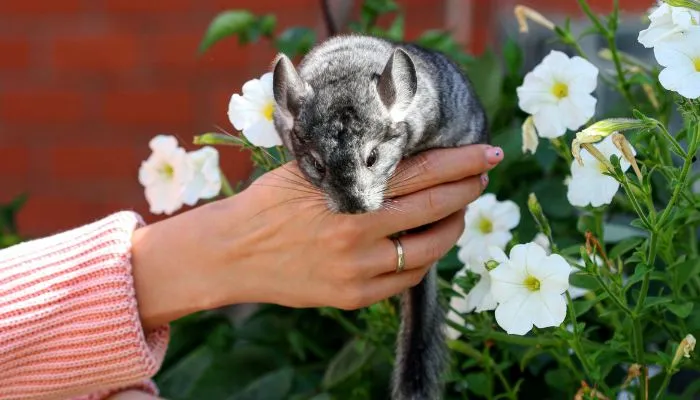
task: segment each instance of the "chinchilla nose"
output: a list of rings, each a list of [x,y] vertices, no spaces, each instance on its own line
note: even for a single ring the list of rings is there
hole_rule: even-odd
[[[359,214],[367,212],[367,210],[361,198],[356,196],[348,195],[343,198],[339,205],[338,210],[340,213],[349,214]]]

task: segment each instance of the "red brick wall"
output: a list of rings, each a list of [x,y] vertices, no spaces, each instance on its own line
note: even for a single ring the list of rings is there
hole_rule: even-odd
[[[184,143],[189,143],[193,135],[214,129],[218,125],[227,130],[232,129],[226,117],[227,100],[246,80],[261,75],[274,55],[267,43],[240,48],[234,39],[220,43],[200,59],[194,53],[206,26],[218,11],[234,8],[244,8],[261,13],[273,12],[277,15],[280,29],[295,25],[315,26],[323,32],[317,0],[0,0],[0,203],[22,192],[29,193],[29,201],[20,214],[20,226],[23,234],[42,235],[81,224],[120,209],[135,209],[151,220],[137,177],[138,164],[149,155],[147,144],[151,137],[160,133],[175,134]],[[512,8],[513,0],[404,0],[408,38],[413,38],[425,29],[442,27],[447,20],[460,25],[456,31],[464,42],[472,35],[471,48],[480,52],[487,44],[496,9]],[[246,177],[250,168],[246,156],[233,149],[220,149],[223,168],[232,181]],[[530,0],[521,2],[543,9],[574,1]],[[640,8],[635,0],[622,2]],[[603,8],[610,2],[594,0]]]

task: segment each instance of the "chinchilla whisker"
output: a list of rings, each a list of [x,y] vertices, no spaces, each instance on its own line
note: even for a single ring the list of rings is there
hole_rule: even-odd
[[[291,186],[273,185],[261,183],[257,183],[254,185],[258,185],[260,186],[277,188],[291,190],[296,192],[303,193],[307,194],[313,197],[314,196],[322,198],[322,196],[319,192],[315,192],[303,190]]]
[[[315,204],[319,204],[324,200],[320,199],[310,198],[307,196],[301,196],[289,199],[284,202],[281,202],[268,207],[261,210],[253,216],[255,217],[263,213],[268,211],[273,210],[278,207],[292,203],[307,203],[312,205]],[[323,206],[318,208],[323,209]]]
[[[273,171],[271,171],[271,175],[281,180],[295,184],[310,190],[317,191],[318,193],[318,189],[316,188],[306,180],[302,177],[299,177],[299,180],[298,180],[288,177],[281,175],[280,174]]]

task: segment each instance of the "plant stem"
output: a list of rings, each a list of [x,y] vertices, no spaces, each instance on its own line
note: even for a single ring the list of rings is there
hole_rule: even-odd
[[[631,317],[633,316],[633,312],[629,308],[628,306],[623,303],[623,301],[613,294],[611,290],[603,280],[601,276],[597,272],[595,277],[599,284],[618,307],[626,314]]]
[[[659,218],[657,222],[657,227],[662,228],[670,214],[681,193],[687,184],[688,173],[693,162],[693,158],[697,150],[697,146],[700,135],[700,123],[695,127],[695,131],[689,146],[689,150],[686,154],[680,176],[679,181],[675,186],[672,196],[668,204]]]
[[[475,348],[469,344],[462,341],[455,340],[449,343],[449,347],[454,351],[459,352],[484,364],[488,369],[492,369],[495,374],[508,393],[508,397],[514,400],[516,400],[516,398],[512,388],[508,381],[491,358],[485,356]]]
[[[579,338],[580,338],[578,329],[577,325],[577,321],[575,311],[571,297],[568,291],[565,292],[567,301],[567,305],[569,310],[570,319],[573,326],[574,335],[575,339],[572,344],[574,352],[581,362],[585,373],[588,378],[590,378],[590,367],[588,364],[587,359],[582,355],[584,354]]]
[[[671,378],[675,371],[671,370],[673,369],[668,369],[665,374],[664,379],[656,394],[655,399],[661,399],[661,396],[665,393],[666,389],[670,382]]]
[[[221,192],[224,196],[229,197],[233,196],[236,194],[227,178],[223,172],[224,171],[220,171],[221,181]]]
[[[633,320],[633,336],[635,356],[636,362],[641,365],[640,384],[639,386],[641,399],[647,399],[648,380],[647,367],[645,363],[645,354],[643,344],[643,339],[641,323],[640,319],[636,315]]]

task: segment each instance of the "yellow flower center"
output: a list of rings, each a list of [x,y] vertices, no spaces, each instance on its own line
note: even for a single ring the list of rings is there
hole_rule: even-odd
[[[273,119],[273,114],[275,109],[274,104],[273,102],[270,102],[264,106],[262,110],[263,115],[268,121],[272,121]]]
[[[541,290],[540,289],[540,281],[532,275],[528,275],[523,282],[525,287],[529,290],[533,292]]]
[[[693,59],[694,65],[694,67],[696,72],[700,72],[700,57]]]
[[[174,168],[169,164],[164,164],[160,170],[160,172],[166,179],[170,179],[173,177],[174,173]]]
[[[482,217],[479,223],[478,227],[482,234],[488,234],[492,232],[493,230],[493,224],[489,219]]]
[[[557,82],[553,85],[552,90],[552,94],[559,99],[560,99],[564,98],[568,96],[568,86],[563,83]]]

